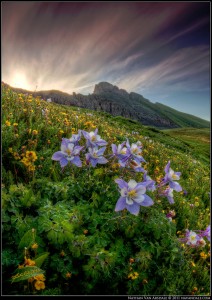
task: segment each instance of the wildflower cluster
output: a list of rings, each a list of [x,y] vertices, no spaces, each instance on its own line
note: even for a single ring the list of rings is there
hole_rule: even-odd
[[[180,179],[181,172],[174,172],[170,166],[170,161],[169,161],[166,166],[164,170],[165,170],[165,177],[163,178],[162,179],[158,186],[159,190],[159,195],[167,197],[168,200],[170,204],[173,204],[174,202],[173,195],[173,191],[181,192],[182,190],[182,188],[178,182],[175,181]]]
[[[193,247],[204,247],[206,244],[206,240],[205,242],[204,236],[209,242],[210,240],[210,225],[204,230],[196,230],[196,232],[191,230],[186,229],[185,237],[183,238],[179,238],[180,242],[185,243],[190,246]]]
[[[113,154],[109,156],[112,159],[118,160],[118,163],[121,168],[130,168],[134,171],[143,173],[143,182],[137,182],[133,179],[131,179],[127,182],[122,179],[116,179],[115,181],[119,187],[121,196],[118,200],[115,207],[116,212],[126,209],[132,214],[137,215],[139,214],[140,206],[151,206],[154,202],[146,193],[146,191],[153,191],[156,189],[155,182],[147,175],[147,171],[143,168],[141,164],[146,162],[142,155],[142,145],[140,141],[130,144],[128,139],[120,145],[111,144]],[[105,151],[107,143],[98,133],[98,128],[94,131],[88,132],[80,129],[77,134],[72,134],[71,139],[63,138],[62,137],[61,150],[54,153],[51,160],[59,161],[62,168],[66,166],[70,162],[78,167],[82,167],[82,162],[80,158],[80,151],[87,149],[85,154],[86,160],[86,164],[94,167],[98,164],[106,164],[108,161],[103,155]],[[166,195],[170,203],[174,203],[172,190],[181,191],[181,186],[174,180],[179,180],[180,172],[174,172],[170,167],[170,160],[165,168],[165,176],[158,185],[160,195]],[[79,142],[83,135],[86,141],[86,146],[80,146]],[[163,192],[161,188],[168,184],[170,185]]]
[[[37,156],[35,152],[33,151],[26,151],[25,155],[22,159],[21,161],[27,169],[29,171],[34,171],[35,169],[34,163],[37,159]]]

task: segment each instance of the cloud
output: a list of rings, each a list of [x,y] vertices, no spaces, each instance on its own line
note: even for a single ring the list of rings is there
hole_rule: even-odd
[[[126,90],[144,93],[154,89],[156,94],[159,90],[165,89],[166,94],[176,90],[185,91],[200,91],[208,88],[209,72],[209,46],[199,45],[194,47],[176,46],[175,41],[180,41],[181,37],[195,34],[195,30],[206,24],[206,18],[195,19],[177,31],[180,17],[183,21],[191,6],[189,3],[154,3],[154,5],[147,3],[126,2],[120,3],[116,2],[109,4],[98,2],[85,3],[35,2],[4,2],[2,13],[3,18],[2,59],[2,76],[4,81],[10,83],[15,81],[19,74],[25,74],[25,85],[30,89],[34,90],[37,84],[39,90],[58,89],[70,93],[74,91],[86,93],[92,92],[95,83],[105,80],[118,85]]]

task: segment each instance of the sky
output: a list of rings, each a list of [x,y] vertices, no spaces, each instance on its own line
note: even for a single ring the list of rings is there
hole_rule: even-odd
[[[86,95],[93,92],[95,84],[105,81],[124,89],[128,92],[136,92],[153,102],[159,102],[179,110],[210,121],[210,2],[199,1],[195,2],[139,2],[134,1],[112,2],[99,1],[95,2],[36,2],[2,1],[1,5],[2,23],[2,81],[12,86],[34,91],[55,89],[72,94],[74,92]]]

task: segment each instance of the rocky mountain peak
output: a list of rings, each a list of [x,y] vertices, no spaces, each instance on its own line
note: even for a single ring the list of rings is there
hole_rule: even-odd
[[[120,91],[118,87],[111,84],[107,82],[101,82],[97,84],[96,83],[93,94],[97,94],[98,95],[110,92],[114,93],[114,92],[116,93]]]

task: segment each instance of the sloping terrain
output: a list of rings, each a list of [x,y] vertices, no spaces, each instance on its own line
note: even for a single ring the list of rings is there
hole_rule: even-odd
[[[106,82],[101,82],[95,86],[93,94],[85,95],[73,93],[72,95],[55,90],[45,91],[38,91],[34,92],[16,88],[10,88],[18,93],[31,94],[35,97],[40,96],[45,100],[51,98],[52,102],[60,104],[80,107],[98,111],[104,111],[114,116],[122,116],[139,122],[144,125],[153,126],[162,129],[185,127],[204,128],[209,128],[211,124],[207,121],[189,114],[183,113],[159,103],[153,103],[137,93],[127,93],[126,91]]]

